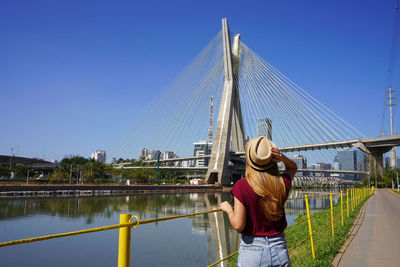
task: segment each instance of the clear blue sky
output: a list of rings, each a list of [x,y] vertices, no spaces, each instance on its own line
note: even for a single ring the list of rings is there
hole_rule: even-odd
[[[19,1],[3,0],[0,4],[0,154],[9,154],[12,146],[19,156],[36,157],[61,160],[64,155],[77,154],[87,157],[97,149],[104,149],[136,121],[139,114],[150,102],[191,60],[221,29],[221,18],[227,17],[232,31],[241,34],[244,43],[313,96],[367,136],[377,136],[380,132],[387,67],[389,59],[393,25],[395,0],[331,1],[173,1],[61,1],[23,0]],[[400,116],[395,124],[399,127]],[[398,87],[398,78],[394,85]]]

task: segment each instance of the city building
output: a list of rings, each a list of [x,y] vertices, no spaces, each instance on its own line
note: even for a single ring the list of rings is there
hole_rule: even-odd
[[[97,161],[102,163],[106,163],[106,151],[102,150],[96,150],[95,152],[91,154],[91,158]]]
[[[257,124],[257,135],[260,136],[265,136],[269,139],[272,140],[272,122],[270,119],[266,118],[261,118],[263,119],[258,119]]]
[[[204,140],[201,140],[201,141],[193,143],[194,147],[194,154],[192,154],[196,157],[200,156],[209,155],[211,154],[212,145],[213,144]],[[207,158],[203,158],[205,159],[199,159],[195,160],[195,167],[204,167],[208,166],[209,159]]]
[[[326,163],[320,162],[315,164],[315,168],[313,169],[324,170],[331,170],[332,167],[330,163]],[[315,176],[323,177],[327,177],[331,175],[330,174],[326,172],[317,172],[319,173],[315,173]]]
[[[308,169],[313,170],[317,169],[316,164],[314,163],[310,164],[309,163]],[[315,173],[316,172],[310,172],[308,176],[312,176],[310,177],[316,176]]]
[[[139,152],[139,160],[143,160],[147,157],[148,153],[148,150],[146,148],[142,148]]]
[[[149,150],[145,148],[144,148],[139,151],[139,160],[157,160],[159,153],[160,155],[160,159],[162,159],[161,156],[161,152],[158,150]]]
[[[332,170],[340,170],[340,164],[338,158],[338,156],[335,156],[334,160],[332,164]]]
[[[297,164],[297,168],[300,169],[307,169],[307,160],[304,156],[300,155],[294,155],[291,159]],[[302,172],[301,171],[296,173],[296,176],[307,176],[308,173]]]
[[[368,167],[368,158],[367,154],[361,151],[361,150],[357,150],[355,151],[356,157],[356,170],[361,171],[367,171]],[[357,180],[361,180],[364,176],[365,175],[359,174],[357,176]]]
[[[160,159],[163,159],[164,160],[176,158],[176,156],[174,152],[168,151],[164,151],[166,152],[161,153]]]
[[[337,156],[340,168],[340,170],[350,170],[352,171],[357,170],[357,163],[356,152],[353,150],[349,148],[345,149],[339,149],[337,152]],[[352,174],[344,174],[343,173],[342,178],[349,180],[354,180],[356,179],[356,175]]]
[[[386,168],[390,168],[390,156],[386,156],[385,155],[383,164],[384,166],[382,167]]]

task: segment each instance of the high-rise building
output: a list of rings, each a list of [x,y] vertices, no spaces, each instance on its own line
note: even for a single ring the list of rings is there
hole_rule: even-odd
[[[385,165],[382,167],[386,168],[390,168],[390,157],[389,156],[385,156],[384,159],[383,165]]]
[[[96,150],[95,152],[91,154],[91,158],[95,159],[97,161],[102,163],[106,163],[106,151],[100,150]]]
[[[304,156],[300,155],[294,155],[291,159],[297,164],[297,168],[300,169],[307,169],[307,160]],[[298,172],[297,171],[296,176],[307,176],[307,173],[302,172]]]
[[[161,156],[161,152],[158,150],[149,150],[145,148],[144,148],[139,151],[139,160],[157,160],[159,153],[160,155],[160,159],[162,159]]]
[[[142,148],[139,152],[139,160],[142,160],[146,158],[148,153],[148,150],[146,148]]]
[[[201,141],[193,143],[194,147],[194,156],[196,157],[200,156],[209,155],[211,154],[212,145],[213,144],[204,140],[201,140]],[[208,166],[209,160],[208,158],[203,158],[205,159],[196,159],[195,162],[195,167],[204,167]]]
[[[353,171],[357,169],[357,162],[356,153],[354,150],[347,148],[349,149],[339,149],[337,152],[337,156],[339,164],[341,170],[349,170]],[[341,178],[348,179],[352,179],[352,180],[356,179],[355,175],[353,174],[344,174]]]
[[[260,136],[265,136],[269,139],[272,140],[272,122],[270,119],[266,118],[261,118],[263,119],[258,119],[257,124],[257,135]]]
[[[356,150],[356,170],[362,171],[366,171],[368,166],[368,158],[366,154],[360,150]]]
[[[356,150],[355,152],[356,156],[356,170],[361,171],[367,171],[368,167],[368,158],[366,154],[360,150]],[[364,176],[360,174],[357,174],[357,180],[361,180]]]
[[[334,161],[333,159],[332,170],[340,170],[340,164],[338,158],[338,156],[335,156]]]

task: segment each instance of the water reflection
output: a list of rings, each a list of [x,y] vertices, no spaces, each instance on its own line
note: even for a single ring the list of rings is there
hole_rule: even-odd
[[[193,213],[218,208],[218,204],[226,200],[233,203],[231,193],[221,193],[160,194],[146,195],[46,198],[24,198],[0,199],[0,242],[45,234],[58,233],[117,223],[119,213],[129,213],[138,216],[141,220],[146,219]],[[211,263],[237,250],[240,242],[240,237],[237,232],[233,230],[226,215],[221,212],[217,212],[149,225],[143,225],[133,232],[133,260],[136,266],[150,265],[155,266],[178,265],[203,266]],[[65,262],[62,253],[51,253],[51,250],[60,251],[71,250],[71,246],[79,246],[83,241],[76,242],[77,238],[58,242],[56,246],[48,248],[51,258],[47,260],[50,266],[52,262],[60,266],[82,265],[90,260],[94,253],[100,257],[98,266],[109,266],[109,261],[116,261],[117,255],[116,247],[117,238],[114,233],[101,232],[90,236],[91,240],[96,246],[91,245],[85,246],[85,251],[81,253],[77,252],[72,263],[70,258]],[[43,266],[42,258],[34,253],[24,261],[19,255],[32,246],[14,246],[14,247],[0,249],[0,256],[4,264],[39,266]],[[305,211],[304,199],[296,199],[287,201],[286,210],[289,225],[293,223],[296,215]],[[311,197],[315,194],[310,194],[310,207],[313,212],[329,207],[329,194],[319,194],[317,199]],[[304,196],[304,191],[292,191],[289,198],[300,198]],[[46,242],[36,245],[40,250],[47,246]],[[106,242],[96,242],[103,239],[112,241]],[[99,253],[100,247],[104,249],[104,253]],[[154,255],[164,255],[161,257],[154,257]],[[333,201],[337,202],[337,195]]]

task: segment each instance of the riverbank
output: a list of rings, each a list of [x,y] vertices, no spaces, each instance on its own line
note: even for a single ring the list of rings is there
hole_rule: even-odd
[[[311,217],[312,228],[316,259],[312,258],[312,253],[307,218],[305,214],[298,215],[296,218],[296,223],[285,230],[287,245],[293,266],[332,266],[332,262],[335,257],[348,237],[349,233],[358,214],[363,205],[368,200],[368,196],[362,201],[360,201],[352,210],[350,202],[349,209],[349,215],[347,218],[347,207],[346,198],[344,195],[343,202],[343,227],[341,221],[341,202],[339,198],[338,204],[333,206],[334,236],[332,236],[331,223],[331,212],[330,208],[324,210],[314,214]],[[237,254],[229,260],[229,266],[237,266]]]
[[[134,194],[165,193],[179,193],[202,192],[222,192],[224,188],[220,185],[115,185],[106,184],[102,185],[0,185],[0,197],[8,197],[55,196],[77,196],[100,195],[111,195]]]

